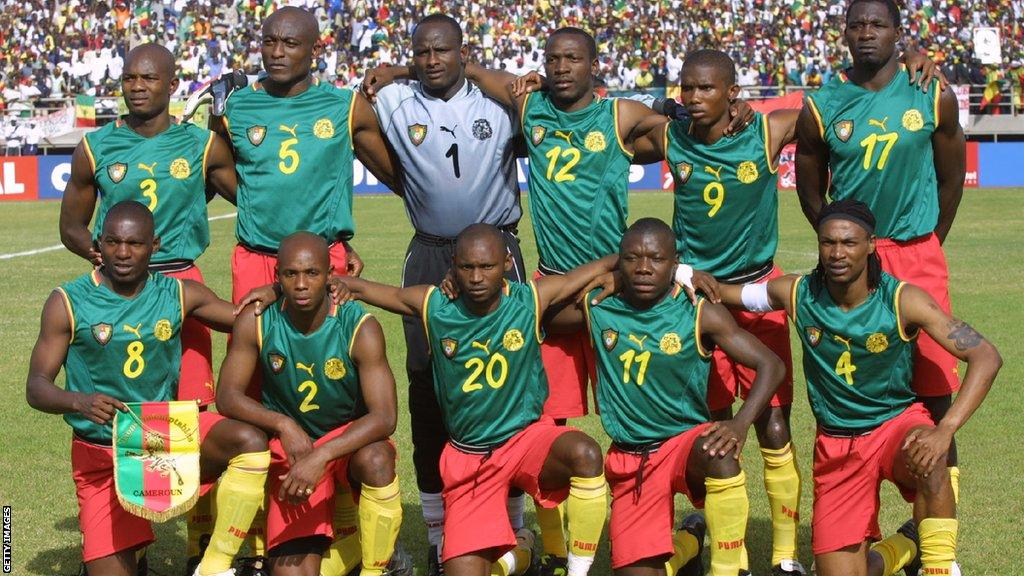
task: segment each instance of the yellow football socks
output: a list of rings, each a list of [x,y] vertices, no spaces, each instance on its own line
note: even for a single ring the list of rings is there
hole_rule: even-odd
[[[797,531],[799,520],[799,508],[801,485],[801,480],[791,444],[787,443],[782,449],[761,448],[764,465],[764,484],[769,498],[772,522],[772,566],[778,565],[785,559],[795,560],[797,556]]]
[[[361,561],[361,549],[358,531],[358,509],[353,499],[352,493],[347,488],[343,491],[340,485],[335,494],[335,504],[332,523],[334,534],[333,542],[324,556],[321,563],[321,576],[344,576],[359,565]]]
[[[516,530],[517,543],[515,547],[501,556],[498,560],[491,565],[490,576],[519,576],[523,574],[530,568],[534,543],[534,536],[532,532],[524,529]]]
[[[958,528],[958,520],[951,518],[927,518],[920,521],[918,528],[920,542],[922,569],[922,573],[932,575],[947,575],[952,573],[952,564],[955,559]]]
[[[705,512],[711,546],[711,576],[735,576],[741,567],[746,526],[749,512],[749,504],[745,488],[745,475],[742,471],[737,475],[728,479],[705,478],[706,491]]]
[[[955,504],[959,505],[959,485],[960,471],[957,466],[948,467],[948,471],[952,488],[954,499]]]
[[[681,567],[697,556],[700,550],[700,544],[694,535],[685,530],[676,530],[673,536],[673,554],[666,563],[666,572],[668,576],[671,576],[677,573]]]
[[[203,535],[211,535],[213,528],[213,489],[205,494],[199,497],[195,505],[189,514],[187,521],[187,551],[186,555],[188,558],[199,556],[201,552],[200,545],[200,540]]]
[[[604,475],[589,478],[571,477],[569,494],[566,505],[568,523],[569,551],[567,558],[567,568],[568,576],[585,576],[593,562],[607,515],[608,508],[607,499],[608,490]]]
[[[256,513],[264,499],[264,489],[270,458],[270,451],[239,454],[229,461],[227,468],[221,476],[216,493],[216,518],[211,539],[199,566],[200,576],[207,576],[227,571],[245,539]]]
[[[883,576],[891,576],[895,574],[915,558],[917,551],[917,545],[909,538],[898,532],[872,545],[870,549],[878,554],[884,563]]]
[[[566,558],[568,552],[566,542],[566,538],[563,527],[564,525],[565,507],[564,503],[554,508],[545,508],[539,505],[535,505],[536,517],[542,542],[543,553],[562,558]]]
[[[362,566],[361,573],[365,576],[378,576],[382,574],[392,556],[401,525],[402,517],[401,497],[399,491],[399,482],[397,476],[391,483],[383,487],[362,486],[359,505],[359,532],[361,546]]]

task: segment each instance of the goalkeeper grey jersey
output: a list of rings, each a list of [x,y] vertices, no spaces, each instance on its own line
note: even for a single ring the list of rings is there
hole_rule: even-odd
[[[514,145],[513,119],[509,111],[482,93],[477,87],[467,81],[449,101],[431,97],[421,90],[418,82],[388,85],[379,91],[375,106],[382,130],[399,157],[404,175],[404,202],[413,227],[419,232],[442,237],[454,237],[468,225],[481,222],[501,226],[516,224],[521,216]]]

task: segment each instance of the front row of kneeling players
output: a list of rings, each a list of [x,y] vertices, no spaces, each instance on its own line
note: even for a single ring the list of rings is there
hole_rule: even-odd
[[[510,487],[522,488],[546,508],[565,502],[569,525],[568,575],[584,576],[591,567],[607,513],[606,496],[610,486],[612,567],[624,574],[657,571],[700,574],[704,524],[691,520],[673,537],[673,493],[683,493],[706,513],[712,575],[736,575],[741,569],[748,503],[738,456],[751,425],[783,379],[785,366],[763,343],[739,327],[724,307],[701,297],[694,302],[673,281],[676,259],[674,233],[661,220],[642,219],[625,231],[618,254],[523,285],[503,280],[509,259],[501,232],[488,225],[472,225],[459,236],[454,257],[455,299],[430,286],[391,287],[352,277],[330,279],[329,246],[318,236],[299,232],[283,241],[276,270],[284,302],[268,306],[251,305],[238,316],[218,387],[219,415],[201,414],[203,481],[219,478],[217,525],[196,574],[226,574],[268,485],[268,546],[273,574],[328,574],[362,564],[363,573],[381,573],[392,555],[402,516],[395,462],[396,395],[380,325],[355,302],[333,303],[328,284],[341,301],[354,298],[391,312],[421,317],[430,343],[439,403],[451,438],[441,460],[445,508],[444,571],[451,575],[520,574],[530,566],[533,537],[529,530],[511,531],[505,504]],[[952,436],[980,404],[1002,363],[996,349],[969,326],[942,313],[927,294],[882,272],[873,246],[874,215],[860,202],[844,201],[826,207],[818,221],[819,265],[812,273],[742,286],[719,285],[704,275],[700,281],[714,300],[753,311],[785,310],[798,330],[811,407],[818,424],[814,471],[813,545],[819,574],[892,574],[909,562],[920,562],[930,575],[948,573],[955,557],[957,522],[945,457]],[[134,575],[135,551],[154,540],[147,521],[124,512],[113,493],[110,420],[126,401],[171,401],[179,362],[177,335],[165,341],[133,328],[159,317],[194,317],[222,331],[232,326],[232,307],[201,285],[147,272],[148,259],[157,245],[150,212],[137,202],[124,202],[110,210],[100,240],[103,268],[59,287],[47,302],[27,384],[28,403],[43,412],[62,413],[75,432],[72,461],[83,521],[84,557],[89,573]],[[596,351],[602,424],[614,443],[603,459],[594,439],[541,415],[547,388],[539,347],[545,331],[573,330],[586,326]],[[921,329],[968,365],[961,393],[942,422],[934,423],[910,390],[913,340]],[[711,424],[706,401],[710,354],[715,346],[757,374],[749,396],[733,419]],[[914,506],[920,552],[878,545],[878,484],[884,477]],[[358,497],[359,532],[331,543],[335,490]],[[122,374],[123,350],[136,338],[144,343],[146,368],[134,378]],[[592,291],[581,308],[565,305],[589,285],[613,286],[617,294],[602,300]],[[246,397],[245,388],[256,371],[264,378],[261,402]],[[63,364],[68,375],[66,390],[52,384]],[[113,327],[103,339],[91,333],[97,324]],[[268,302],[275,295],[264,289],[251,298]],[[542,327],[546,310],[562,309]]]

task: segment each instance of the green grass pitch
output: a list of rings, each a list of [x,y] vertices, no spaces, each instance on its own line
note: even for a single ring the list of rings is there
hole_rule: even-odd
[[[1024,453],[1017,443],[1024,440],[1018,385],[1023,379],[1021,336],[1024,271],[1019,253],[1024,217],[1020,199],[1024,189],[967,190],[947,246],[954,311],[1000,347],[1006,364],[985,404],[958,436],[962,469],[959,559],[966,574],[1005,575],[1018,572],[1024,535],[1021,520],[1024,515]],[[80,557],[77,510],[69,464],[70,431],[60,418],[35,412],[26,405],[23,390],[30,350],[37,333],[40,309],[49,292],[58,284],[88,270],[85,262],[62,249],[35,255],[0,260],[0,463],[0,504],[12,506],[13,574],[53,575],[77,573]],[[399,198],[392,197],[359,197],[354,201],[358,231],[354,245],[366,262],[365,277],[397,284],[411,230]],[[390,360],[398,381],[400,417],[395,439],[400,449],[400,474],[406,513],[401,539],[421,567],[425,556],[425,537],[412,468],[410,432],[405,400],[404,346],[400,318],[377,310],[386,333]],[[58,244],[57,202],[0,204],[0,253],[14,253]],[[770,554],[770,522],[755,437],[751,432],[744,454],[751,508],[747,539],[754,574],[766,573]],[[814,426],[807,404],[798,357],[793,427],[803,484],[800,558],[810,566],[811,451]],[[815,244],[793,193],[781,192],[781,235],[778,262],[788,271],[809,271],[816,259]],[[230,296],[229,258],[234,242],[234,219],[211,221],[212,246],[199,262],[210,286],[221,296]],[[153,575],[181,575],[184,564],[184,521],[177,520],[156,527],[158,541],[149,551]],[[671,195],[662,193],[637,193],[630,196],[631,218],[654,216],[671,218]],[[883,487],[882,531],[889,533],[910,516],[910,506],[902,502],[892,486]],[[528,266],[536,264],[536,251],[527,217],[523,219],[523,244]],[[607,446],[608,442],[595,416],[573,422]],[[604,539],[592,575],[610,574],[607,545]],[[211,205],[211,215],[229,214],[234,209],[220,200]],[[216,334],[214,344],[217,365],[223,358],[225,338]],[[677,517],[688,512],[688,504],[677,498]],[[528,522],[533,522],[532,506],[528,506]]]

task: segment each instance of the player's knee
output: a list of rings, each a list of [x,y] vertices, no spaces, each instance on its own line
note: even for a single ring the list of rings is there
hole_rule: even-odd
[[[925,476],[916,476],[917,490],[929,497],[939,496],[948,491],[951,497],[952,493],[949,474],[944,462],[940,462],[935,467],[932,472]]]
[[[268,450],[268,440],[266,434],[260,429],[250,425],[239,422],[234,431],[234,440],[235,452],[239,454],[257,452],[263,452]]]
[[[767,407],[763,416],[755,425],[755,430],[758,436],[759,442],[763,448],[780,449],[790,442],[790,430],[784,414],[781,408],[777,407]]]
[[[569,453],[570,467],[574,476],[583,477],[594,477],[600,475],[603,471],[602,450],[595,440],[584,434],[580,433],[577,440],[574,444]]]
[[[385,486],[393,481],[396,475],[395,467],[396,455],[393,447],[388,441],[378,441],[365,446],[354,453],[350,461],[349,466],[352,473],[359,482],[373,486]]]
[[[731,478],[737,475],[742,471],[738,460],[733,457],[733,451],[723,457],[716,456],[709,456],[704,452],[706,459],[705,464],[706,476],[713,478]]]

